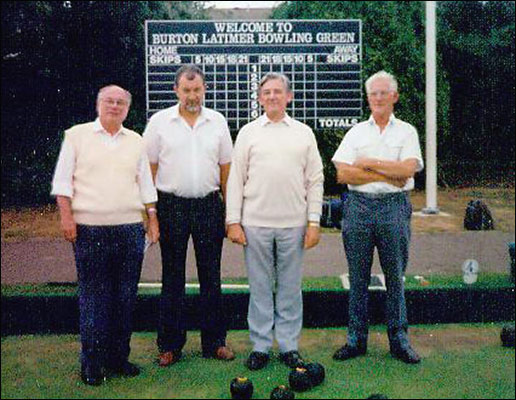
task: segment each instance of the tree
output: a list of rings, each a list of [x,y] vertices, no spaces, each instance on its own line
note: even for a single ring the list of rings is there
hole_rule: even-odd
[[[461,183],[472,183],[480,178],[502,178],[505,174],[514,177],[515,75],[514,63],[515,31],[515,3],[510,1],[498,2],[440,2],[438,12],[439,29],[440,33],[438,47],[445,61],[443,65],[448,76],[451,88],[450,97],[450,122],[453,133],[439,144],[445,149],[444,158],[452,170],[460,171],[462,176]]]
[[[325,1],[317,2],[291,1],[283,4],[274,12],[274,18],[311,19],[360,19],[362,23],[362,78],[364,82],[367,77],[380,70],[385,70],[396,76],[399,84],[400,98],[396,108],[396,116],[413,124],[418,130],[421,143],[424,149],[425,126],[425,54],[424,2],[372,1]],[[438,115],[439,135],[449,135],[448,118],[448,96],[449,90],[446,78],[441,75],[438,79],[438,100],[439,104]],[[333,192],[339,189],[335,185],[333,168],[329,158],[324,158],[325,172],[328,171],[326,189]],[[319,147],[328,146],[328,139],[332,134],[318,134]],[[363,115],[368,116],[367,102],[363,101]],[[340,138],[344,135],[343,131],[335,131],[333,135]],[[337,148],[327,152],[332,154]],[[417,183],[421,185],[420,178]],[[335,139],[329,141],[335,143]]]
[[[145,69],[144,24],[146,19],[202,18],[202,2],[169,2],[139,1],[135,2],[129,1],[28,1],[24,2],[6,1],[1,4],[2,20],[2,204],[35,204],[49,201],[50,184],[64,130],[77,123],[89,121],[95,118],[95,98],[100,87],[113,83],[128,89],[133,95],[133,103],[126,125],[141,132],[146,122],[145,103]]]
[[[437,2],[437,44],[438,58],[437,62],[438,174],[440,183],[472,184],[494,179],[514,180],[515,76],[514,62],[515,30],[515,1],[455,1],[451,2]],[[274,18],[324,19],[353,18],[362,19],[363,35],[363,79],[381,68],[396,75],[400,84],[400,98],[396,114],[417,127],[423,147],[425,134],[425,61],[424,2],[349,1],[321,2],[288,1],[284,3],[274,14]],[[320,135],[325,142],[327,134]]]

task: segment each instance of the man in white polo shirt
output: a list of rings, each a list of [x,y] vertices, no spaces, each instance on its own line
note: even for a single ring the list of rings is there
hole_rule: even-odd
[[[303,251],[314,246],[319,242],[319,223],[322,207],[323,181],[323,167],[314,134],[309,127],[289,117],[286,113],[286,107],[293,97],[288,78],[281,74],[269,73],[261,81],[259,87],[259,100],[265,111],[264,115],[243,127],[237,137],[228,184],[227,209],[228,239],[245,246],[245,258],[250,287],[250,298],[248,320],[253,350],[247,359],[247,367],[252,370],[262,369],[268,362],[274,333],[279,346],[281,360],[290,367],[295,367],[302,361],[298,351],[298,341],[302,327],[302,296],[301,289]]]
[[[410,224],[412,209],[408,192],[414,188],[414,174],[424,167],[417,132],[413,126],[394,117],[393,110],[398,97],[396,78],[384,71],[380,71],[369,78],[366,82],[367,99],[372,113],[369,120],[358,124],[348,131],[332,159],[337,169],[337,179],[339,183],[348,184],[349,194],[344,205],[342,231],[344,246],[349,267],[350,281],[348,342],[333,355],[335,360],[345,360],[365,354],[367,349],[368,325],[367,321],[368,301],[368,288],[375,246],[378,251],[382,270],[385,276],[387,290],[386,313],[391,356],[409,364],[420,362],[420,358],[410,345],[407,333],[408,326],[403,278],[407,266],[410,237]]]
[[[186,65],[177,70],[174,88],[179,101],[177,105],[154,114],[149,121],[144,133],[144,137],[153,176],[158,192],[158,212],[161,236],[160,241],[163,274],[158,335],[159,365],[166,368],[179,360],[186,338],[184,310],[185,286],[185,264],[189,237],[192,236],[196,256],[201,295],[201,342],[203,357],[224,360],[232,360],[235,354],[226,345],[226,328],[223,316],[220,274],[220,265],[223,240],[225,235],[224,216],[224,204],[220,192],[224,196],[231,159],[232,141],[226,120],[219,112],[202,107],[205,91],[204,73],[195,65]]]

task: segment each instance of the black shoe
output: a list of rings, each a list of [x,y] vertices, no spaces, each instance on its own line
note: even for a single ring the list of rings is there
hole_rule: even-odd
[[[409,346],[405,348],[391,348],[390,352],[393,358],[400,360],[408,364],[416,364],[420,362],[421,360],[420,356],[410,347],[412,346]]]
[[[104,382],[105,378],[100,368],[90,367],[86,367],[81,370],[81,379],[84,384],[94,386],[98,386]]]
[[[301,366],[304,365],[304,362],[300,355],[298,351],[294,350],[295,351],[284,352],[286,353],[280,353],[279,357],[282,362],[286,365],[291,368],[296,368]]]
[[[260,352],[254,351],[252,352],[251,352],[246,362],[246,365],[248,369],[253,370],[258,370],[264,368],[267,364],[269,360],[269,354]]]
[[[109,368],[108,369],[111,374],[116,376],[120,376],[133,377],[139,375],[141,372],[141,368],[135,364],[134,364],[127,361],[121,364],[121,365]]]
[[[364,346],[351,346],[347,344],[346,345],[342,347],[335,352],[333,356],[333,359],[337,360],[342,361],[360,356],[366,354],[367,348]]]

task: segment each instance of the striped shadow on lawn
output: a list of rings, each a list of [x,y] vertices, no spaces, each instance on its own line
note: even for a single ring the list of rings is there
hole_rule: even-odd
[[[295,398],[365,398],[373,393],[384,393],[390,398],[515,398],[515,350],[501,347],[499,335],[502,323],[484,324],[420,325],[412,327],[410,332],[413,344],[423,357],[421,365],[406,365],[389,357],[385,328],[376,326],[371,328],[368,355],[345,362],[332,361],[331,355],[345,341],[346,329],[303,329],[299,350],[305,357],[323,364],[326,368],[326,380],[321,386],[304,393],[297,393]],[[230,362],[201,359],[199,332],[190,332],[182,361],[172,367],[163,369],[156,366],[156,335],[152,333],[137,333],[133,335],[131,360],[143,367],[143,374],[134,378],[111,378],[99,387],[88,387],[79,382],[78,335],[53,335],[43,336],[31,335],[3,337],[1,351],[2,398],[230,398],[229,383],[234,376],[245,375],[253,381],[255,388],[254,398],[269,398],[269,393],[276,385],[288,383],[288,369],[277,360],[277,350],[272,353],[271,363],[264,370],[253,372],[247,370],[244,363],[250,349],[247,331],[229,331],[228,342],[237,353],[237,360]]]

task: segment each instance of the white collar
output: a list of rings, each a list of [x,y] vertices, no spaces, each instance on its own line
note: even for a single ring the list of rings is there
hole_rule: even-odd
[[[275,122],[270,120],[267,114],[263,114],[260,118],[260,123],[262,127],[263,127],[270,124],[280,124],[280,123],[284,124],[288,126],[291,126],[293,121],[291,117],[287,114],[279,121]]]
[[[96,118],[94,122],[93,128],[96,133],[109,135],[113,137],[114,137],[121,133],[123,134],[127,134],[123,125],[122,124],[120,130],[113,135],[110,134],[102,125],[100,121],[100,118]]]
[[[172,120],[182,118],[179,112],[179,108],[180,104],[179,103],[169,109],[170,111],[170,119]],[[201,106],[201,111],[198,117],[198,120],[201,121],[205,120],[209,120],[211,119],[204,106]]]
[[[389,120],[387,125],[395,124],[397,120],[397,119],[394,114],[395,113],[391,113],[389,117]],[[368,123],[372,125],[377,123],[376,122],[375,119],[374,119],[372,114],[371,114],[368,120]]]

